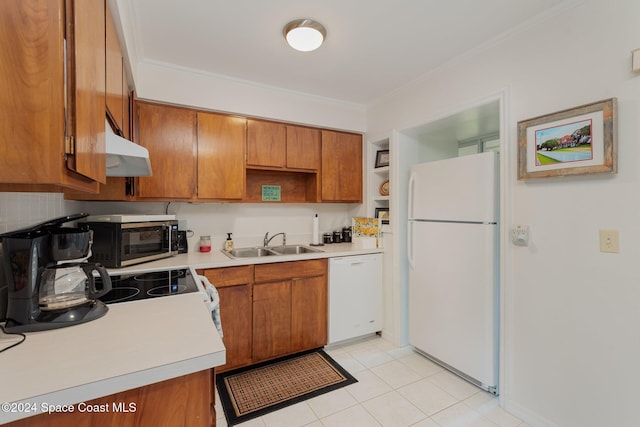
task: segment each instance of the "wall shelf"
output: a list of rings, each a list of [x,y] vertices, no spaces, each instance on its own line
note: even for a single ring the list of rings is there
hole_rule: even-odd
[[[389,209],[390,205],[390,195],[384,196],[380,194],[380,187],[383,182],[389,179],[390,173],[390,166],[375,167],[377,154],[378,150],[389,150],[389,137],[367,142],[368,155],[367,160],[368,160],[367,175],[368,187],[367,192],[368,196],[367,201],[367,215],[371,217],[375,217],[375,213],[377,208]],[[387,231],[391,231],[391,224],[386,224],[382,227]]]

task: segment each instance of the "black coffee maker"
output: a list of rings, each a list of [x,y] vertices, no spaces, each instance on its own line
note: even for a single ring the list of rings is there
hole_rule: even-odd
[[[104,266],[85,262],[89,256],[93,231],[61,226],[66,222],[75,221],[89,215],[82,213],[54,219],[34,226],[0,235],[3,251],[3,261],[8,290],[5,331],[10,332],[23,332],[47,330],[69,326],[94,320],[106,314],[108,310],[107,306],[97,299],[111,290],[111,281]],[[101,277],[101,288],[97,290],[93,272]]]

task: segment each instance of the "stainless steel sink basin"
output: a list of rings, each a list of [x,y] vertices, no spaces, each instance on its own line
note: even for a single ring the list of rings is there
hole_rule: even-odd
[[[312,248],[302,245],[285,245],[287,246],[263,247],[239,248],[233,249],[231,252],[221,251],[226,255],[232,258],[246,258],[270,256],[291,255],[310,253],[322,252],[321,250]]]
[[[226,254],[234,258],[246,258],[253,257],[274,256],[278,254],[271,250],[267,248],[259,247],[255,247],[251,248],[240,248],[234,249],[229,252],[222,251]]]
[[[282,255],[301,254],[310,253],[323,252],[321,250],[301,245],[288,245],[284,246],[278,246],[272,247],[269,249]]]

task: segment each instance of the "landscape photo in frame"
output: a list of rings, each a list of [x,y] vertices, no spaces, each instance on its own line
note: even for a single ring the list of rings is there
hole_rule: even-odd
[[[525,179],[596,173],[617,173],[617,140],[616,131],[617,125],[616,98],[606,100],[518,122],[518,179]]]

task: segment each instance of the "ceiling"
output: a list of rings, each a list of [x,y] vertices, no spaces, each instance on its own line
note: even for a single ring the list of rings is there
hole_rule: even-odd
[[[220,78],[228,78],[334,100],[366,106],[460,55],[491,41],[534,17],[560,4],[565,0],[274,0],[134,0],[123,10],[134,31],[136,62],[145,61],[208,73]],[[327,37],[323,46],[312,52],[298,52],[287,46],[281,31],[287,22],[298,18],[312,18],[327,27]]]

